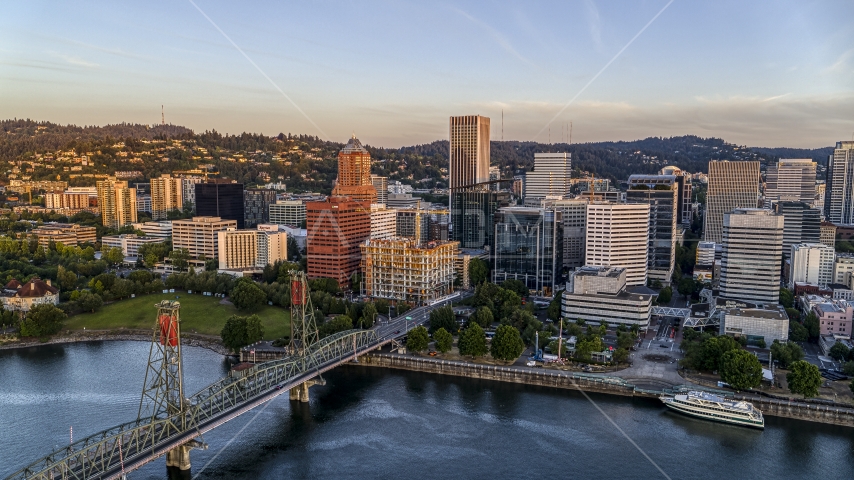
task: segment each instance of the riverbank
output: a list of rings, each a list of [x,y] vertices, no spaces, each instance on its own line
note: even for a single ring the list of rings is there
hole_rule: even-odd
[[[615,376],[563,372],[513,366],[496,366],[395,354],[373,353],[360,358],[359,365],[405,370],[503,382],[561,388],[623,396],[658,397],[661,393],[694,389],[713,390],[699,385],[686,384],[655,390],[637,387],[634,382]],[[817,404],[806,401],[784,400],[748,395],[735,395],[736,399],[751,402],[767,416],[773,416],[827,424],[854,427],[854,409],[839,405]]]
[[[152,338],[152,331],[143,329],[117,329],[111,330],[64,331],[59,334],[44,341],[34,340],[21,340],[8,342],[0,345],[0,350],[19,349],[54,344],[64,344],[97,341],[137,341],[150,342]],[[230,351],[222,345],[219,337],[188,333],[182,332],[182,345],[194,346],[204,348],[222,355],[231,355]]]

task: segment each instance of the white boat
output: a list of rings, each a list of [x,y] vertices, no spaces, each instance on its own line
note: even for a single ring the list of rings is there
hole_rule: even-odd
[[[761,412],[748,402],[728,400],[723,397],[702,391],[690,391],[685,394],[665,395],[659,397],[667,407],[685,414],[714,421],[746,426],[760,429],[764,428],[764,418]]]

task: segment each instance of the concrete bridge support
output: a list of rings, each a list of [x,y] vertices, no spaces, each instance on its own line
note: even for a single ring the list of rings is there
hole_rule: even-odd
[[[181,470],[191,470],[190,451],[193,447],[188,445],[181,445],[167,452],[166,461],[166,467],[175,467]]]
[[[291,388],[289,392],[290,400],[294,400],[304,402],[309,402],[310,398],[309,395],[309,387],[316,385],[325,385],[326,381],[322,379],[312,379],[305,382],[295,387]]]

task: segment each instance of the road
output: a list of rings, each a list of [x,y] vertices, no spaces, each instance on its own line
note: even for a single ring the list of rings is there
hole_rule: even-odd
[[[396,339],[405,336],[408,331],[416,326],[425,324],[429,319],[429,315],[432,309],[451,304],[452,302],[462,300],[472,295],[472,292],[457,292],[457,293],[444,297],[432,304],[415,308],[391,320],[374,327],[380,340]]]

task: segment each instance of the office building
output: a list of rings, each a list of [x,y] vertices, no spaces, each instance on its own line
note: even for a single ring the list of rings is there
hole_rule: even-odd
[[[181,177],[182,199],[184,205],[193,205],[193,210],[195,211],[196,198],[195,195],[195,185],[204,182],[205,178],[194,176]]]
[[[132,224],[134,229],[142,231],[146,237],[154,237],[161,240],[166,240],[172,236],[172,222],[167,220],[160,221],[156,221]]]
[[[269,214],[270,206],[276,202],[276,191],[271,189],[248,189],[244,191],[244,224],[246,228],[253,228],[260,224],[270,223],[270,219]]]
[[[652,279],[658,280],[665,285],[669,285],[674,271],[677,240],[678,211],[679,203],[677,176],[672,175],[630,175],[629,180],[629,187],[626,193],[626,203],[649,204],[649,230],[647,264],[648,276]]]
[[[138,194],[136,198],[136,207],[138,212],[144,212],[150,214],[152,211],[152,200],[150,195]]]
[[[755,304],[748,302],[734,301],[727,298],[716,298],[716,314],[719,320],[719,333],[737,338],[745,337],[748,343],[755,344],[761,339],[766,346],[770,346],[774,340],[784,342],[788,341],[789,319],[783,306],[776,304]]]
[[[676,179],[679,200],[677,210],[677,222],[681,223],[685,228],[690,228],[693,220],[692,197],[692,178],[691,174],[685,172],[674,166],[667,166],[660,171],[659,175],[673,175]]]
[[[281,200],[274,203],[269,206],[269,222],[273,224],[294,226],[299,227],[303,225],[306,219],[306,210],[305,203],[300,200]]]
[[[821,336],[830,335],[838,335],[850,338],[852,333],[852,319],[854,319],[854,307],[850,301],[842,300],[830,300],[814,304],[811,311],[818,317]]]
[[[171,210],[183,210],[183,195],[184,191],[182,179],[168,174],[162,174],[161,177],[151,178],[151,212],[153,220],[163,220],[167,219],[167,215]]]
[[[826,220],[836,225],[847,225],[854,224],[854,141],[842,141],[837,143],[833,153],[828,160],[824,207]]]
[[[714,265],[717,245],[713,242],[699,241],[696,251],[695,265],[710,266]]]
[[[571,153],[535,153],[533,170],[525,174],[525,198],[543,198],[548,196],[563,197],[570,195],[571,185]]]
[[[557,200],[552,203],[552,208],[560,214],[562,234],[562,263],[564,269],[573,270],[584,266],[585,262],[586,232],[587,199],[565,199]]]
[[[218,231],[218,257],[220,270],[245,271],[259,271],[268,265],[287,260],[287,234],[279,230],[277,225],[261,224],[254,230],[238,230],[234,228]]]
[[[351,276],[359,270],[361,253],[359,245],[370,237],[370,204],[354,201],[349,198],[332,196],[321,202],[310,202],[306,203],[307,217],[307,261],[309,278],[331,278],[336,280],[342,288],[349,288]]]
[[[821,223],[821,213],[819,209],[811,207],[808,203],[798,202],[781,201],[774,203],[774,212],[784,217],[783,255],[784,261],[790,259],[791,251],[791,247],[796,244],[808,243],[809,244],[820,243]]]
[[[238,229],[244,228],[244,195],[243,184],[237,183],[224,179],[213,179],[203,183],[195,184],[196,212],[199,217],[218,217],[224,220],[235,220]]]
[[[424,305],[452,292],[455,274],[455,263],[459,250],[459,242],[434,242],[419,244],[410,239],[395,238],[391,239],[369,239],[360,246],[361,254],[361,267],[363,274],[363,294],[372,298],[383,298],[410,302],[416,305]]]
[[[495,215],[494,225],[495,235],[492,275],[492,282],[498,284],[509,279],[522,281],[531,290],[542,296],[552,296],[562,279],[562,259],[560,214],[551,209],[543,208],[513,207],[500,208]]]
[[[622,204],[610,202],[592,202],[587,206],[585,260],[586,266],[617,267],[626,268],[626,284],[630,286],[646,285],[650,206],[646,204]]]
[[[820,224],[820,238],[819,243],[821,243],[835,248],[836,233],[837,227],[831,223],[823,220]]]
[[[450,117],[449,148],[449,188],[453,190],[489,181],[490,153],[490,119],[479,115]]]
[[[382,239],[397,237],[397,211],[392,209],[387,209],[383,204],[371,204],[371,226],[370,239]]]
[[[377,203],[377,197],[378,193],[372,182],[370,171],[371,159],[369,152],[364,148],[354,134],[338,155],[338,176],[337,183],[332,192],[332,196],[346,196],[355,201],[367,202],[369,204]]]
[[[408,209],[399,209],[394,211],[396,212],[396,232],[395,236],[409,238],[415,240],[418,244],[430,241],[430,217],[428,211],[424,210]]]
[[[400,209],[421,209],[422,205],[421,197],[413,197],[411,193],[389,193],[387,197],[386,204],[387,208]]]
[[[825,288],[829,284],[833,283],[835,256],[834,248],[824,245],[803,243],[790,246],[791,254],[789,281],[789,288],[793,289],[795,283],[801,283],[817,285],[821,288]]]
[[[854,287],[854,255],[848,254],[837,254],[835,260],[833,270],[833,279],[832,283],[845,285],[850,288]]]
[[[451,193],[451,239],[460,242],[461,248],[487,249],[491,251],[494,245],[494,235],[493,220],[495,212],[502,207],[509,206],[510,197],[509,193],[466,189]]]
[[[653,295],[640,293],[627,285],[627,269],[618,267],[585,266],[571,273],[561,300],[561,311],[562,317],[573,321],[578,319],[599,324],[612,325],[616,324],[637,325],[642,329],[648,328],[652,309]]]
[[[74,209],[85,210],[93,207],[90,202],[90,195],[86,193],[56,192],[54,193],[46,193],[44,196],[45,204],[45,208],[58,210],[61,209]]]
[[[49,246],[50,242],[61,243],[66,246],[73,247],[85,243],[90,243],[94,244],[97,240],[96,235],[96,227],[83,226],[75,224],[65,223],[45,223],[30,230],[29,235],[38,238],[38,244],[46,248]]]
[[[371,182],[376,190],[377,194],[377,198],[376,203],[384,205],[387,203],[388,197],[388,177],[373,175],[371,175]]]
[[[760,166],[760,161],[709,161],[708,187],[706,197],[707,203],[704,226],[704,240],[722,243],[722,229],[724,215],[738,208],[756,208],[759,196]]]
[[[769,164],[766,174],[765,201],[765,208],[771,208],[775,202],[802,202],[807,204],[811,207],[815,207],[816,183],[816,163],[809,159],[780,159],[777,164]]]
[[[772,306],[778,304],[779,296],[784,217],[766,209],[751,208],[753,209],[736,209],[724,215],[722,238],[723,249],[721,264],[720,296],[732,300]]]
[[[102,251],[108,248],[120,248],[124,256],[134,258],[138,256],[139,247],[145,244],[152,243],[159,243],[164,242],[162,238],[139,236],[136,234],[118,234],[120,235],[105,236],[101,238],[102,246]]]
[[[137,221],[137,192],[135,188],[129,188],[127,181],[120,181],[113,177],[108,178],[96,181],[96,186],[98,197],[98,202],[101,213],[102,223],[105,227],[117,229]]]
[[[190,219],[176,220],[172,221],[172,239],[173,249],[187,249],[191,258],[196,259],[216,259],[219,253],[218,242],[218,232],[237,228],[237,221],[232,219],[225,219],[213,216],[197,216]]]

